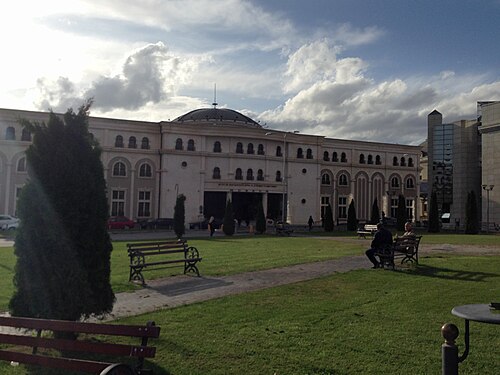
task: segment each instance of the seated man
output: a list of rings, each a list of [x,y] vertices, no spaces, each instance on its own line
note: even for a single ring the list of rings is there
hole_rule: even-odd
[[[366,255],[373,264],[373,268],[378,268],[381,266],[380,262],[376,260],[375,253],[378,251],[389,245],[392,245],[392,235],[390,231],[384,228],[383,223],[377,223],[377,230],[371,243],[371,248],[365,252]]]
[[[401,251],[405,250],[408,246],[414,246],[415,244],[416,235],[413,231],[411,222],[406,222],[405,225],[405,230],[404,234],[400,237],[396,237],[395,242],[396,250]]]

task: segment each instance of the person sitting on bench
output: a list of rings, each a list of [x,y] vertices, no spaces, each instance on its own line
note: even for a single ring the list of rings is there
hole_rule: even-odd
[[[373,264],[373,268],[378,268],[381,266],[380,262],[376,259],[375,254],[378,251],[383,249],[384,247],[392,245],[392,233],[384,227],[381,222],[377,224],[377,230],[371,243],[371,247],[365,253],[368,258]]]

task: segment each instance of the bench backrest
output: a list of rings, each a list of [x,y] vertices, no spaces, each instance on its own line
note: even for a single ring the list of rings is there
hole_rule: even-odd
[[[145,255],[158,253],[160,254],[182,252],[186,252],[188,247],[186,241],[181,240],[179,241],[173,240],[175,241],[149,242],[135,243],[131,243],[127,244],[129,254],[132,253],[141,253]]]
[[[364,230],[369,231],[376,231],[377,229],[377,225],[375,224],[365,224],[364,226]]]
[[[419,244],[422,237],[421,235],[417,236],[399,237],[394,239],[394,244],[396,247],[399,246],[404,246],[408,248],[411,248],[418,249]]]
[[[15,346],[15,351],[13,347],[5,348],[0,349],[0,359],[4,360],[56,368],[94,373],[99,373],[112,363],[71,358],[65,355],[69,352],[81,352],[115,356],[124,357],[136,357],[138,361],[138,368],[142,368],[144,358],[151,358],[155,357],[156,347],[147,346],[148,338],[159,338],[160,327],[156,327],[153,321],[144,326],[89,323],[68,321],[13,317],[0,317],[0,326],[32,330],[36,331],[36,336],[24,334],[0,334],[0,343]],[[131,345],[107,343],[77,339],[52,338],[42,334],[46,332],[67,332],[111,336],[121,336],[136,337],[141,339],[140,345]],[[38,348],[53,349],[64,352],[65,356],[58,357],[42,355],[38,352]],[[32,354],[20,351],[16,347],[32,347]]]

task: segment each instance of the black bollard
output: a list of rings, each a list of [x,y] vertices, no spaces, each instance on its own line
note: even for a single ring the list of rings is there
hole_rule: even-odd
[[[458,354],[458,348],[455,343],[455,341],[459,335],[459,331],[457,326],[450,323],[445,323],[441,328],[441,333],[446,342],[442,344],[442,375],[458,375],[458,365],[459,361]]]

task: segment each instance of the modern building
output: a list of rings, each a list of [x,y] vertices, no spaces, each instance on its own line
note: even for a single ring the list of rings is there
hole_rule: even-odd
[[[478,102],[478,115],[476,119],[470,120],[461,120],[451,123],[443,123],[441,114],[436,109],[428,115],[427,161],[429,198],[432,192],[436,192],[439,213],[443,222],[463,227],[465,222],[467,194],[473,190],[478,200],[478,208],[483,223],[500,223],[500,209],[498,193],[494,193],[494,187],[499,184],[500,176],[500,102]]]
[[[335,222],[340,223],[346,222],[348,205],[354,199],[358,219],[362,222],[370,220],[373,202],[377,198],[378,206],[387,216],[395,216],[399,193],[405,196],[409,216],[418,221],[420,217],[418,210],[421,147],[415,146],[336,139],[263,128],[259,123],[233,110],[215,107],[195,110],[172,121],[150,122],[93,117],[89,121],[89,130],[101,145],[111,216],[123,214],[136,220],[160,217],[172,217],[177,194],[185,194],[186,222],[197,222],[208,216],[222,217],[228,199],[232,201],[236,218],[250,221],[254,219],[257,202],[262,202],[266,215],[276,220],[285,219],[293,225],[305,225],[310,215],[319,223],[328,204],[332,207]],[[16,214],[16,198],[28,178],[25,151],[31,142],[31,134],[18,123],[19,117],[34,121],[48,121],[48,113],[7,109],[0,109],[0,213]]]

